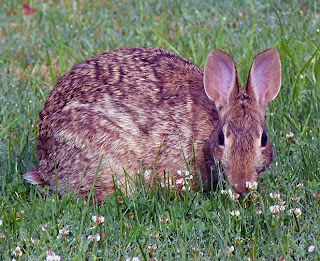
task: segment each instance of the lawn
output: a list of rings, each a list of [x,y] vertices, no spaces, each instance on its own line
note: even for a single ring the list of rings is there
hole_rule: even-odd
[[[82,0],[74,1],[27,1],[14,0],[0,2],[0,253],[0,260],[132,260],[320,260],[320,224],[319,207],[320,185],[320,5],[318,1],[249,1],[138,1],[86,1]],[[22,179],[22,174],[38,165],[35,157],[38,114],[55,82],[74,65],[96,54],[118,48],[151,46],[164,48],[202,67],[209,52],[215,48],[222,49],[231,55],[236,62],[241,84],[244,84],[253,58],[264,49],[275,48],[279,51],[282,64],[282,87],[276,99],[270,103],[267,113],[268,135],[273,144],[275,155],[271,166],[260,179],[257,191],[251,191],[246,198],[232,199],[226,186],[220,183],[214,192],[185,191],[180,198],[174,191],[159,187],[149,190],[139,182],[130,197],[126,197],[119,191],[109,195],[101,205],[87,203],[70,195],[62,198],[45,190],[40,193],[36,188]]]

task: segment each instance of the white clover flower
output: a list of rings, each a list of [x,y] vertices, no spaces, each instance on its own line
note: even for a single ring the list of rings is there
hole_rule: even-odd
[[[185,172],[185,179],[190,180],[194,179],[193,178],[193,175],[191,174],[190,173],[187,169]]]
[[[4,223],[2,222],[4,221],[0,220],[0,226]]]
[[[283,204],[284,206],[286,202],[284,200],[280,199],[278,201],[279,205],[283,206]]]
[[[130,258],[127,258],[126,261],[140,261],[140,258],[138,257],[134,257]]]
[[[47,224],[43,224],[45,225],[40,224],[39,226],[43,232],[46,231],[46,227],[47,229],[49,225]]]
[[[62,258],[58,255],[57,255],[52,251],[47,251],[47,254],[46,261],[60,261],[61,259]]]
[[[279,201],[280,197],[280,193],[273,192],[272,191],[269,195],[271,199],[278,199]]]
[[[1,240],[5,238],[5,235],[0,233],[0,240]]]
[[[169,219],[166,215],[162,215],[160,218],[160,220],[162,223],[166,223],[170,220]]]
[[[69,234],[69,230],[60,229],[59,232],[62,236],[65,236]]]
[[[291,209],[290,208],[289,213],[292,213],[293,212],[296,217],[297,218],[301,216],[302,214],[301,208],[294,208],[296,209]]]
[[[238,245],[239,244],[243,243],[244,239],[242,237],[238,236],[236,238],[235,236],[235,241]]]
[[[298,204],[299,200],[300,202],[300,197],[298,196],[294,197],[292,197],[291,200],[296,204]]]
[[[230,188],[229,191],[228,190],[230,198],[235,202],[237,202],[240,196],[240,194],[236,193],[231,190],[232,193],[230,193]]]
[[[227,190],[223,190],[222,188],[221,193],[221,194],[227,196],[228,195],[228,191]]]
[[[240,215],[240,211],[238,210],[234,210],[229,212],[231,216],[239,216]]]
[[[256,212],[257,215],[261,215],[262,214],[262,210],[261,209],[257,209]]]
[[[153,232],[152,234],[151,232],[151,237],[154,239],[160,238],[158,237],[160,236],[158,232]]]
[[[286,133],[286,139],[287,141],[291,140],[294,136],[295,135],[291,132],[290,131],[287,135]],[[302,76],[303,78],[303,75],[300,75],[300,78]]]
[[[315,246],[314,245],[310,245],[308,248],[308,252],[311,253],[315,250]]]
[[[104,217],[102,216],[92,216],[92,220],[98,225],[104,222]]]
[[[189,187],[187,183],[187,187],[185,184],[182,188],[182,191],[190,191],[190,185]]]
[[[285,210],[285,206],[273,205],[274,206],[270,206],[270,212],[273,214],[279,214],[279,213],[284,211]]]
[[[134,212],[129,212],[128,214],[130,219],[133,220],[135,220],[135,216]]]
[[[240,196],[241,195],[235,192],[231,189],[228,189],[227,193],[228,193],[230,198],[234,201],[235,201],[236,203],[239,198]]]
[[[31,237],[31,242],[34,244],[38,244],[40,242],[38,238]]]
[[[295,208],[294,211],[294,213],[297,218],[301,216],[302,214],[301,208]]]
[[[100,234],[95,234],[97,235],[89,235],[88,238],[90,240],[93,242],[98,241],[96,242],[100,241],[100,237],[101,239]]]
[[[15,249],[11,249],[13,250],[11,251],[14,256],[18,257],[22,256],[23,252],[22,252],[20,247],[18,245]]]
[[[193,252],[199,252],[199,247],[197,246],[193,246],[192,248]]]
[[[148,246],[148,251],[151,253],[155,252],[155,251],[157,248],[157,246],[153,244],[153,245]]]
[[[195,245],[195,246],[192,247],[193,252],[197,254],[199,256],[203,256],[204,254],[204,253],[200,251],[199,247]]]
[[[119,197],[118,195],[117,200],[119,204],[123,203],[123,199],[120,195]]]
[[[252,201],[253,203],[257,201],[258,197],[259,196],[255,193],[253,193],[252,196]]]
[[[318,193],[314,193],[313,195],[316,200],[318,200],[320,198],[320,194]]]
[[[250,191],[256,191],[258,187],[258,183],[254,181],[250,182],[252,181],[247,181],[245,187],[246,185],[246,188]]]
[[[227,255],[228,255],[234,251],[234,246],[228,246],[226,250]]]
[[[184,185],[185,183],[185,182],[183,178],[179,178],[181,179],[177,179],[175,183],[177,184],[175,185],[181,185],[179,184]]]
[[[304,186],[302,183],[298,183],[296,186],[296,189],[299,189]]]
[[[193,175],[189,175],[189,176],[184,177],[188,180],[193,180]]]
[[[17,211],[17,216],[19,217],[17,217],[19,220],[22,219],[24,212],[24,210],[19,210],[21,211]]]

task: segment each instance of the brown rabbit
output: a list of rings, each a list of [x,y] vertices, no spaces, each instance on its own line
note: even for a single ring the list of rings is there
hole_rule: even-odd
[[[204,71],[191,63],[162,49],[150,48],[134,48],[117,50],[95,56],[76,65],[66,74],[60,78],[52,91],[39,115],[37,149],[38,169],[32,169],[23,176],[32,184],[48,183],[53,191],[57,188],[60,195],[70,191],[75,191],[86,197],[92,185],[100,159],[104,156],[94,187],[97,200],[101,202],[107,194],[114,191],[113,175],[121,185],[125,180],[125,171],[132,176],[141,168],[155,169],[157,176],[161,179],[165,170],[169,177],[176,179],[181,178],[177,171],[186,169],[186,160],[201,173],[202,182],[208,184],[213,171],[214,182],[219,178],[214,168],[214,156],[224,167],[226,179],[237,193],[247,194],[246,181],[257,181],[259,174],[270,164],[272,157],[272,148],[267,138],[265,124],[265,114],[268,102],[275,98],[280,88],[281,80],[281,66],[278,52],[274,49],[269,49],[258,55],[253,62],[245,88],[240,88],[234,63],[231,57],[223,51],[214,50],[208,55]]]

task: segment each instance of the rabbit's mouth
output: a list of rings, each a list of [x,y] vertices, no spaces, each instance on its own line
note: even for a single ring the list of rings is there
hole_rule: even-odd
[[[226,170],[224,174],[225,175],[220,175],[220,177],[224,182],[229,184],[232,188],[232,190],[243,197],[247,195],[249,192],[248,186],[248,182],[251,183],[257,183],[258,178],[258,174],[256,171],[252,171],[248,172],[246,171],[238,172],[235,174]]]
[[[247,188],[242,186],[237,183],[233,183],[235,184],[232,184],[232,187],[235,192],[239,194],[243,197],[245,197],[248,193],[249,192]]]

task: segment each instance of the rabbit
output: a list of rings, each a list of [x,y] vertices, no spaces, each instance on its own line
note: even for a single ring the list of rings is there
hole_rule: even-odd
[[[51,190],[63,195],[70,191],[77,192],[86,199],[94,181],[94,189],[96,200],[101,203],[107,194],[114,192],[114,177],[123,188],[126,174],[131,176],[136,175],[139,169],[153,170],[157,178],[163,179],[164,173],[173,180],[181,179],[181,170],[186,170],[186,162],[190,164],[190,171],[195,169],[200,173],[202,184],[216,183],[219,177],[215,164],[215,158],[223,168],[225,179],[236,193],[243,195],[248,193],[246,181],[256,182],[259,176],[272,161],[273,151],[266,134],[265,115],[268,103],[277,96],[281,83],[281,65],[279,55],[276,49],[267,49],[254,59],[244,89],[239,86],[236,67],[232,58],[226,53],[220,50],[212,50],[207,57],[204,70],[189,62],[163,49],[149,47],[120,49],[97,55],[76,65],[67,73],[59,79],[47,99],[39,115],[37,145],[38,168],[29,170],[23,177],[31,183],[38,185],[49,184]],[[147,175],[145,179],[147,183],[151,177]],[[101,164],[96,176],[100,160]]]

